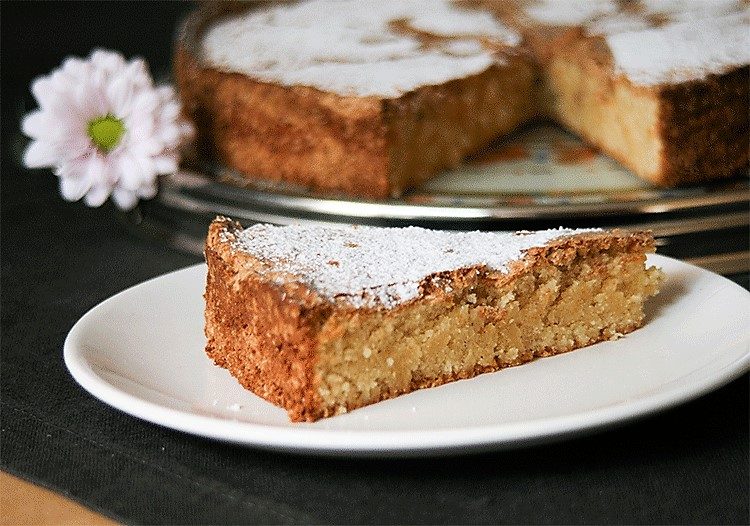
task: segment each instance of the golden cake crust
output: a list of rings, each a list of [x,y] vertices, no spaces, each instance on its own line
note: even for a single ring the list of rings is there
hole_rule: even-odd
[[[306,186],[370,197],[388,196],[388,156],[386,148],[386,127],[382,117],[383,107],[381,100],[371,97],[345,97],[302,86],[288,87],[255,81],[244,75],[224,72],[201,65],[195,57],[179,45],[175,57],[176,78],[186,113],[196,123],[200,152],[206,156],[212,156],[243,173],[260,176],[270,180],[291,182]]]
[[[662,101],[661,135],[665,138],[664,146],[662,177],[657,183],[663,186],[671,186],[722,179],[747,173],[750,137],[750,114],[747,110],[750,106],[750,66],[741,66],[721,75],[709,75],[706,79],[662,87],[660,94]]]
[[[199,150],[204,157],[212,157],[248,176],[296,184],[315,189],[373,198],[397,196],[443,169],[457,166],[464,157],[483,148],[499,135],[509,132],[540,113],[529,95],[538,85],[537,75],[528,58],[522,55],[508,55],[503,66],[493,65],[483,72],[436,86],[425,86],[395,98],[341,96],[305,86],[287,87],[267,82],[259,82],[241,74],[224,72],[201,64],[185,47],[178,45],[175,55],[175,74],[186,114],[197,125]],[[466,115],[472,113],[485,115],[467,122]]]
[[[295,280],[258,271],[264,262],[245,252],[232,249],[233,232],[241,230],[241,225],[221,217],[211,224],[205,247],[205,254],[209,269],[206,290],[206,318],[207,354],[216,364],[229,370],[243,386],[269,401],[286,409],[293,421],[312,421],[365,405],[361,402],[345,401],[333,406],[321,396],[321,380],[316,372],[323,359],[321,353],[326,344],[340,337],[347,328],[366,325],[369,319],[382,318],[392,320],[408,315],[414,307],[426,302],[434,304],[451,301],[444,287],[435,284],[448,280],[456,290],[489,280],[494,288],[509,285],[547,266],[562,268],[579,258],[592,254],[611,252],[625,255],[642,266],[645,254],[654,250],[653,237],[645,232],[628,233],[623,231],[586,233],[558,239],[545,246],[532,248],[504,274],[480,267],[458,269],[425,279],[419,296],[393,308],[359,307],[333,302]],[[384,388],[373,398],[366,400],[367,404],[425,387],[435,386],[577,348],[566,344],[562,347],[550,346],[521,351],[517,356],[429,377],[412,376],[407,387]],[[643,320],[635,318],[618,325],[616,333],[627,333],[639,327]],[[603,331],[586,340],[586,345],[613,337],[613,331]],[[504,316],[496,308],[486,307],[482,317]]]
[[[297,419],[301,419],[319,406],[313,379],[316,356],[315,347],[318,316],[325,316],[325,306],[320,305],[309,292],[290,285],[280,288],[258,278],[252,271],[245,268],[245,258],[233,253],[219,237],[225,225],[232,228],[231,224],[215,222],[211,227],[205,248],[205,255],[209,270],[205,293],[207,354],[216,364],[229,370],[242,386],[272,403],[284,407]],[[251,334],[247,329],[251,326],[256,330]]]

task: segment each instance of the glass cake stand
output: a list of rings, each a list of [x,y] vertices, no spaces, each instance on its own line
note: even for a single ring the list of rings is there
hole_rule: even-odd
[[[240,175],[221,166],[206,165],[197,170],[184,170],[163,180],[158,196],[123,216],[125,223],[141,234],[157,238],[178,249],[200,254],[208,223],[217,215],[229,216],[247,225],[255,222],[324,224],[328,225],[363,224],[382,226],[416,225],[431,228],[462,230],[508,230],[595,226],[653,230],[660,253],[686,260],[726,275],[749,272],[750,187],[746,177],[716,184],[674,189],[659,189],[648,185],[608,157],[597,152],[572,135],[554,126],[527,128],[467,160],[461,167],[441,174],[402,198],[377,201],[354,200],[350,197],[318,195],[289,185],[250,183]]]

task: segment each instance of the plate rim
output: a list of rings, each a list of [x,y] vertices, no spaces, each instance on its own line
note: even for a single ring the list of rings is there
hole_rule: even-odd
[[[200,263],[160,275],[130,287],[106,299],[87,311],[72,327],[65,339],[63,353],[65,365],[76,382],[86,391],[105,404],[127,414],[163,427],[223,442],[269,450],[325,456],[368,457],[374,458],[419,456],[423,457],[506,449],[560,440],[573,436],[607,429],[660,412],[695,399],[738,378],[750,369],[750,345],[745,353],[705,375],[706,365],[693,372],[704,372],[698,377],[685,385],[685,376],[672,381],[677,385],[635,399],[564,415],[508,423],[427,430],[355,430],[308,427],[304,423],[299,427],[256,423],[204,415],[167,406],[137,396],[106,381],[85,358],[80,341],[89,319],[108,304],[117,301],[131,290],[176,274],[202,271],[206,263]],[[699,267],[662,255],[649,255],[649,262],[657,265],[665,260],[716,276],[725,281],[725,286],[750,293],[733,282]],[[729,349],[748,344],[750,335],[729,344],[723,348]]]

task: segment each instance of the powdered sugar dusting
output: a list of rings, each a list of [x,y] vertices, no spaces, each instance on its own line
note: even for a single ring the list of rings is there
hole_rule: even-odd
[[[247,252],[268,264],[264,272],[290,275],[332,301],[340,299],[356,307],[394,307],[418,296],[421,282],[430,274],[483,265],[503,273],[508,272],[508,264],[521,258],[526,249],[542,246],[559,237],[596,230],[555,229],[535,232],[501,233],[436,231],[416,227],[400,228],[353,227],[332,228],[296,225],[282,227],[264,224],[259,224],[225,237],[235,250]]]
[[[501,59],[479,44],[472,49],[464,43],[459,55],[450,47],[453,39],[480,41],[483,37],[504,45],[513,46],[521,43],[520,35],[497,20],[489,12],[459,8],[447,0],[409,0],[400,2],[376,0],[313,0],[306,2],[252,11],[217,23],[205,33],[202,46],[203,57],[216,68],[243,73],[259,80],[287,85],[304,85],[343,95],[394,97],[426,85],[435,85],[482,72]],[[414,30],[444,38],[426,46],[417,36],[396,30],[393,23],[401,23]]]
[[[577,2],[566,0],[537,0],[525,9],[526,15],[536,22],[549,25],[581,26],[589,36],[604,36],[611,51],[616,72],[624,75],[634,84],[648,86],[702,79],[711,74],[721,74],[733,68],[750,63],[750,16],[743,0],[642,0],[631,3],[629,9],[621,9],[615,0],[597,0],[586,2]]]
[[[525,12],[531,18],[537,22],[549,25],[570,26],[582,25],[598,16],[606,14],[612,14],[617,12],[617,2],[613,0],[589,0],[585,1],[565,0],[537,0],[526,8]]]
[[[734,67],[750,63],[750,15],[745,12],[705,19],[699,19],[631,32],[607,35],[607,39],[617,71],[624,74],[635,84],[649,86],[668,82],[673,83],[705,78],[709,74],[720,74]]]

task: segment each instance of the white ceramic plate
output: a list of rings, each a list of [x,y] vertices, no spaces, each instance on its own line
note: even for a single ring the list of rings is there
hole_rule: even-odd
[[[668,276],[661,293],[649,303],[647,325],[617,341],[600,343],[580,350],[497,372],[410,394],[315,423],[291,424],[285,412],[240,387],[226,370],[214,366],[204,353],[203,310],[204,264],[161,276],[119,293],[91,310],[76,323],[64,343],[65,362],[74,378],[91,394],[108,404],[144,420],[189,433],[245,445],[278,450],[332,455],[387,456],[428,455],[513,447],[552,440],[616,424],[691,400],[738,377],[750,367],[750,294],[738,285],[707,271],[666,257],[652,256],[650,262],[662,267]]]

